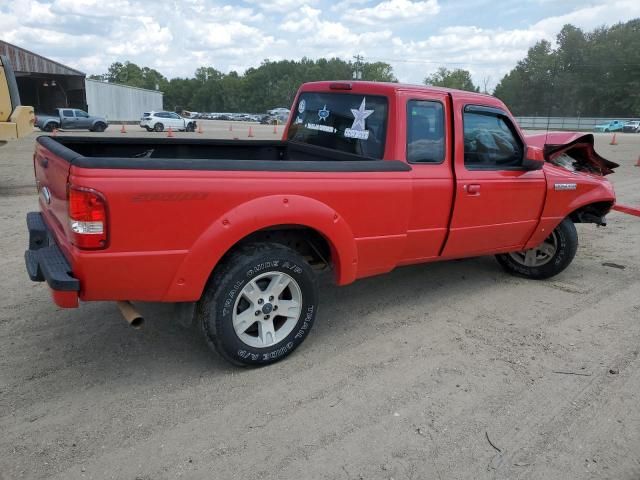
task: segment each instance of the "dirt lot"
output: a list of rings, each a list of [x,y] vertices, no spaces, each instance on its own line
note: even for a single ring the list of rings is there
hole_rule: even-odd
[[[550,281],[527,281],[505,275],[491,257],[399,269],[390,275],[364,280],[345,288],[323,287],[320,312],[313,332],[300,349],[284,362],[259,370],[237,370],[211,353],[196,333],[177,327],[165,305],[139,304],[148,322],[140,332],[129,328],[112,303],[92,303],[75,310],[60,310],[51,303],[46,286],[28,281],[22,257],[26,242],[25,213],[36,208],[31,165],[33,138],[0,148],[0,263],[5,280],[0,295],[0,478],[235,479],[559,479],[640,479],[640,219],[613,212],[606,228],[579,224],[580,248],[571,268]],[[597,138],[597,150],[623,166],[612,177],[621,203],[640,205],[640,168],[632,167],[640,153],[640,135],[618,135],[619,146],[608,146],[610,134]],[[246,137],[248,125],[234,124],[234,133],[225,124],[206,123],[204,136]],[[271,127],[253,127],[259,138],[275,138]]]

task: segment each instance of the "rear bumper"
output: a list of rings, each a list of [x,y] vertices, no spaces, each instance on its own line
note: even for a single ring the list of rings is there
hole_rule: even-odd
[[[51,289],[54,302],[59,306],[65,308],[73,308],[78,306],[78,293],[80,289],[80,281],[72,276],[71,267],[59,248],[54,242],[48,229],[39,212],[29,212],[27,216],[27,225],[29,233],[29,248],[25,252],[25,262],[28,275],[32,281],[42,282],[46,281]]]

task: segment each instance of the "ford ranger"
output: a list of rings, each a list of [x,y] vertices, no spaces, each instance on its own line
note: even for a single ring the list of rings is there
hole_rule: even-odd
[[[173,302],[181,323],[197,322],[209,344],[229,361],[241,365],[264,365],[286,357],[307,337],[318,311],[317,269],[330,269],[338,286],[393,270],[397,266],[493,254],[507,273],[542,280],[562,272],[572,262],[579,243],[574,223],[606,224],[604,218],[616,201],[611,183],[603,177],[618,166],[595,153],[592,134],[553,133],[528,136],[523,133],[505,105],[496,98],[482,94],[420,86],[362,82],[314,82],[303,85],[297,93],[283,138],[277,141],[63,137],[39,136],[33,161],[41,211],[28,213],[29,247],[24,257],[31,280],[48,282],[55,303],[61,307],[78,307],[78,301],[116,300],[126,318],[136,326],[142,319],[130,301]]]

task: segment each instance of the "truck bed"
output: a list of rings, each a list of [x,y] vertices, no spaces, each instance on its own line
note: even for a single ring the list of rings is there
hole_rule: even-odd
[[[40,136],[36,141],[51,152],[65,159],[72,165],[83,168],[112,169],[172,170],[303,171],[363,172],[388,171],[410,171],[410,166],[406,162],[391,160],[380,160],[287,141],[257,141],[159,138],[155,139],[129,138],[61,137]]]

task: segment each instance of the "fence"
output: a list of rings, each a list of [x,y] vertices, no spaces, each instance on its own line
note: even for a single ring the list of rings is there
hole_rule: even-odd
[[[515,117],[521,128],[526,129],[560,130],[583,131],[593,131],[595,125],[604,124],[614,120],[624,121],[637,120],[632,118],[619,118],[621,117],[611,118],[583,117]]]

